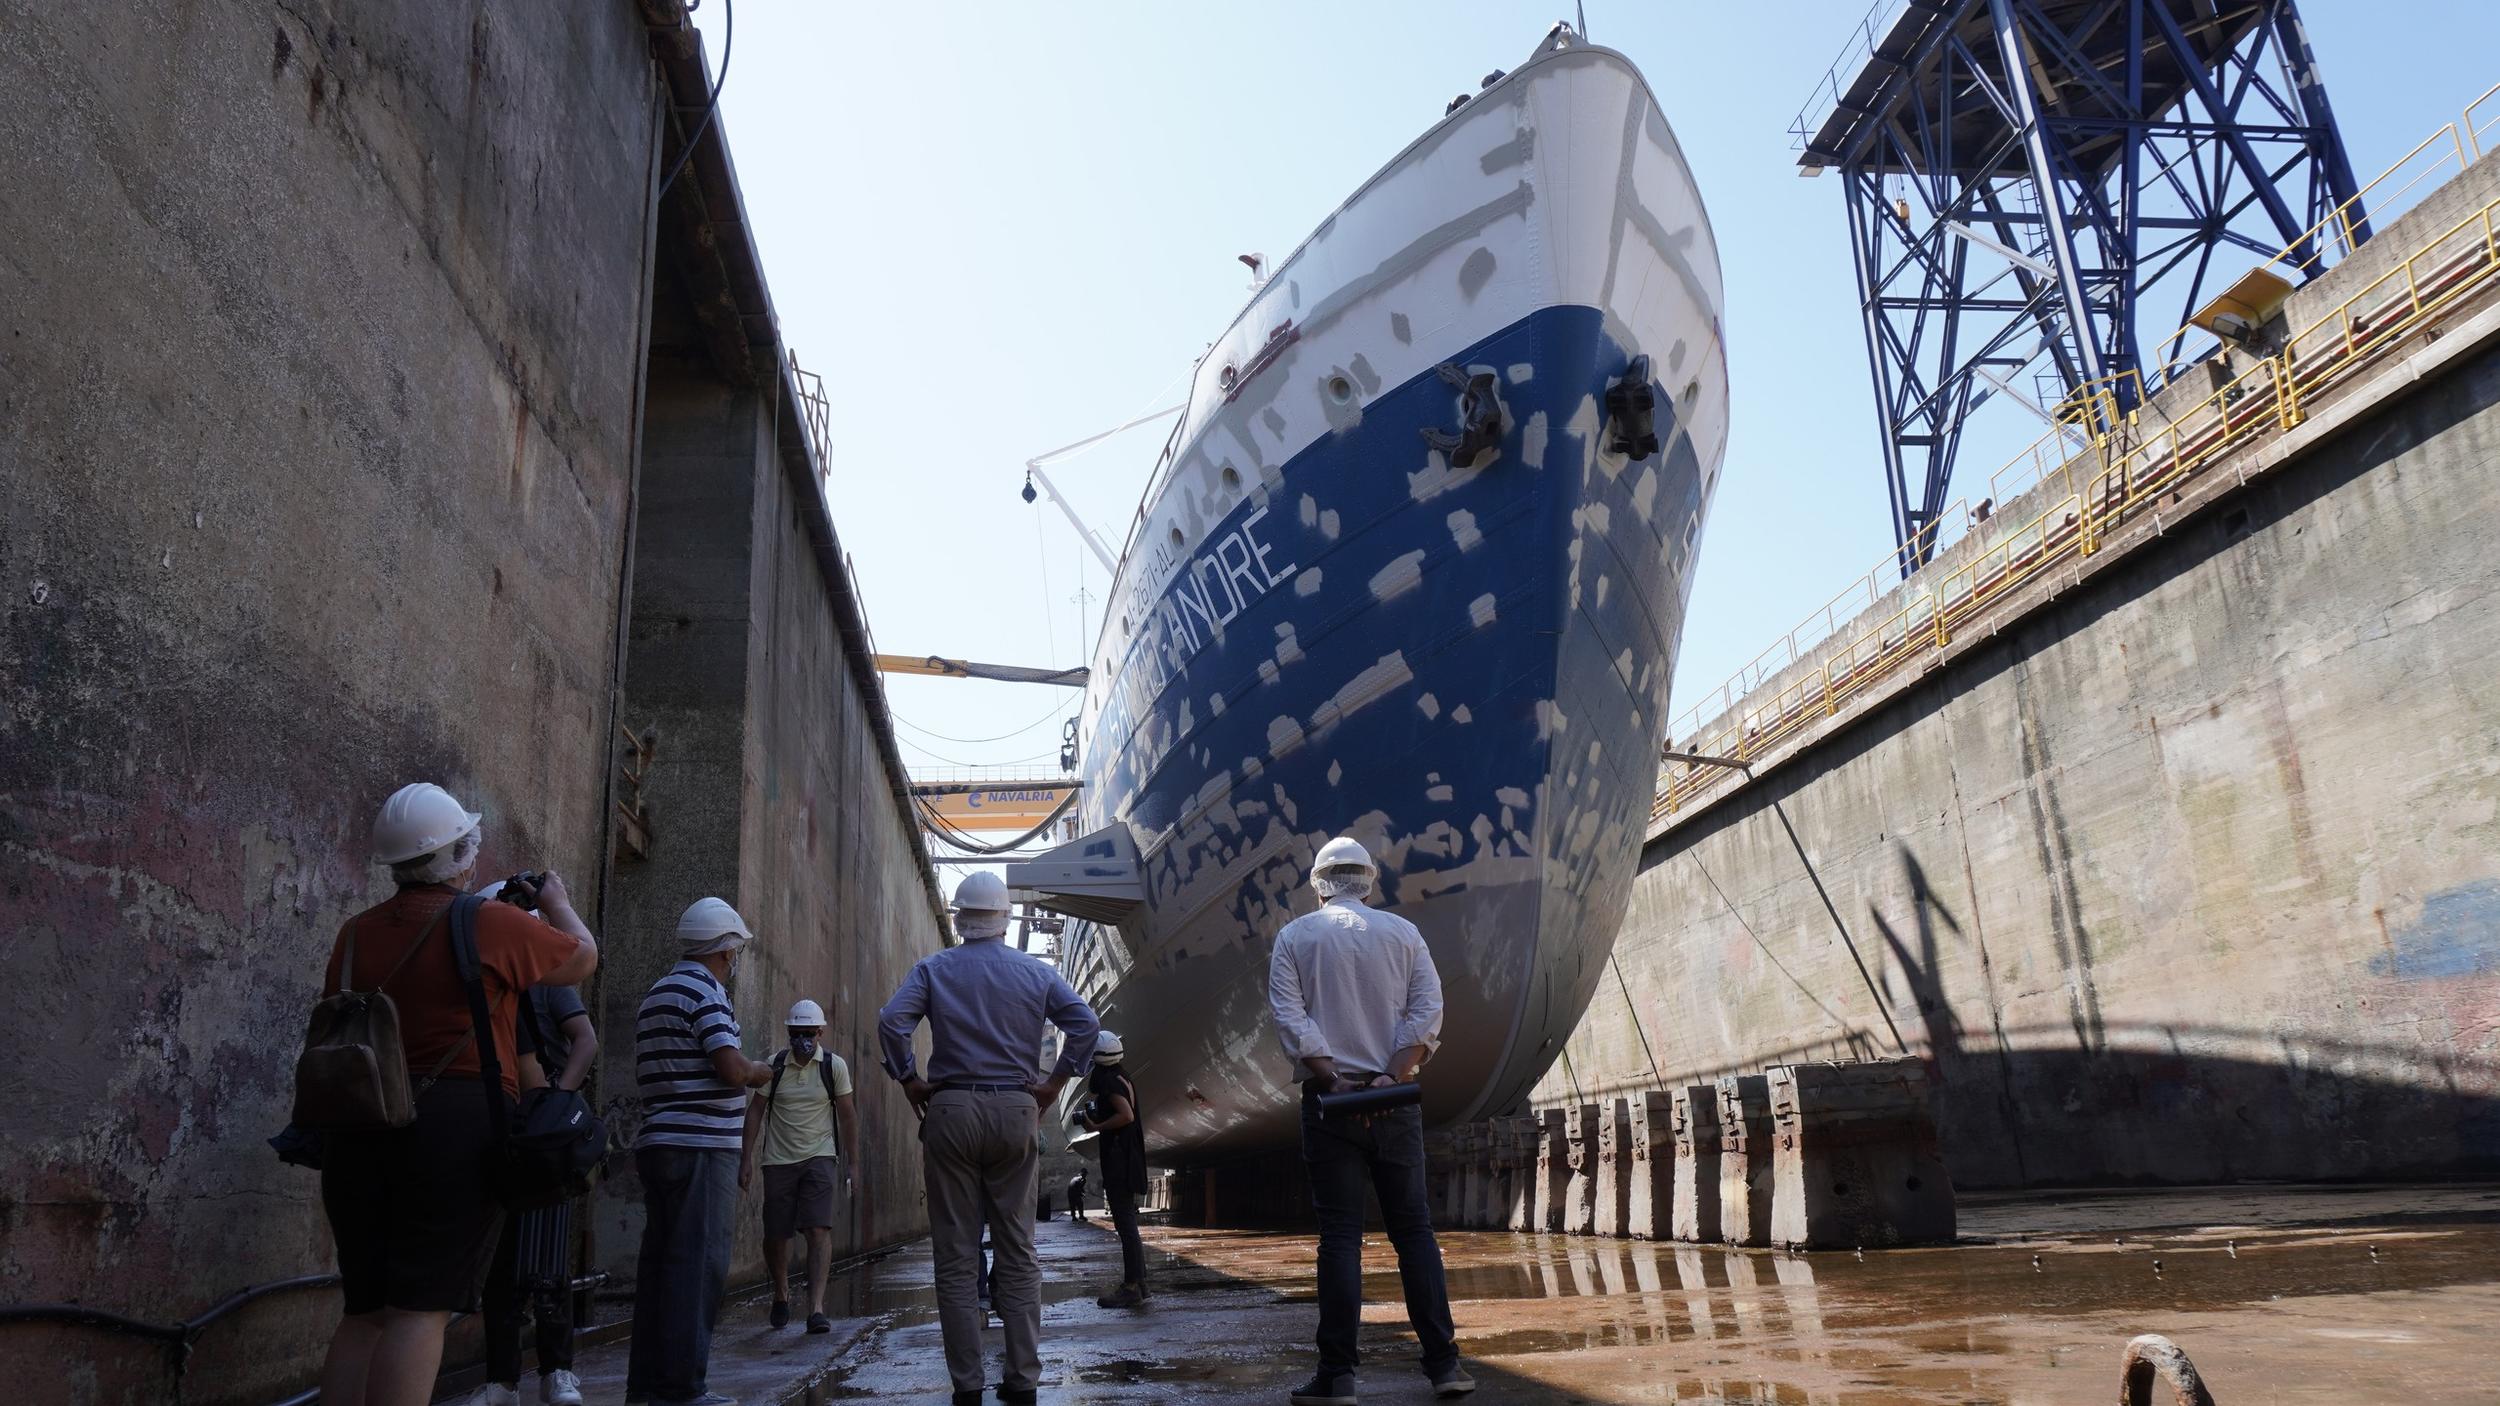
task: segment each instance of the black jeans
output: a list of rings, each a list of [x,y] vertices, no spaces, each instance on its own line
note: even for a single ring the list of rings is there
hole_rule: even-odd
[[[507,1216],[483,1295],[484,1332],[490,1382],[516,1386],[521,1376],[522,1305],[527,1298],[537,1350],[537,1369],[542,1376],[557,1370],[570,1370],[574,1361],[569,1286],[544,1275],[529,1275],[527,1284],[519,1259],[524,1227],[546,1234],[549,1221],[562,1228],[569,1208],[562,1206]]]
[[[733,1215],[738,1199],[736,1150],[657,1146],[637,1149],[636,1160],[644,1192],[645,1222],[638,1261],[626,1394],[629,1400],[684,1401],[704,1395],[714,1323],[723,1300],[732,1242]]]
[[[1303,1152],[1320,1232],[1317,1267],[1320,1320],[1317,1338],[1322,1376],[1350,1376],[1358,1365],[1362,1291],[1361,1248],[1366,1184],[1379,1199],[1384,1227],[1397,1255],[1408,1318],[1421,1343],[1421,1364],[1428,1374],[1456,1365],[1458,1356],[1441,1255],[1430,1222],[1420,1110],[1412,1106],[1365,1118],[1322,1119],[1315,1096],[1306,1092],[1302,1113]]]
[[[1106,1188],[1104,1195],[1105,1209],[1119,1236],[1122,1248],[1123,1284],[1143,1285],[1143,1250],[1134,1194],[1125,1190]]]

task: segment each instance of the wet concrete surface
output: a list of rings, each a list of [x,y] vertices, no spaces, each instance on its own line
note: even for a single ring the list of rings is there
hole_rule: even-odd
[[[2122,1346],[2138,1332],[2168,1335],[2192,1356],[2220,1403],[2500,1402],[2500,1188],[2258,1188],[1966,1199],[1963,1243],[1949,1248],[1802,1255],[1482,1232],[1444,1234],[1455,1319],[1482,1402],[1886,1406],[1896,1403],[2100,1403],[2115,1399]],[[1153,1302],[1141,1312],[1101,1311],[1091,1301],[1117,1278],[1117,1243],[1107,1227],[1061,1221],[1037,1227],[1045,1275],[1043,1403],[1275,1403],[1310,1373],[1314,1314],[1308,1234],[1148,1227]],[[910,1247],[840,1281],[829,1307],[843,1322],[835,1336],[792,1343],[733,1317],[716,1360],[772,1349],[786,1390],[745,1400],[796,1403],[945,1400],[946,1386],[925,1246]],[[1366,1240],[1365,1401],[1426,1402],[1386,1241]],[[744,1385],[715,1371],[718,1390]]]

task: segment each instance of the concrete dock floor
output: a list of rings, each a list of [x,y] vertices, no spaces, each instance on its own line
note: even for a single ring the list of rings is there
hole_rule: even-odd
[[[2189,1352],[2220,1403],[2489,1403],[2500,1398],[2500,1188],[2257,1188],[1965,1199],[1962,1245],[1932,1250],[1782,1254],[1483,1232],[1444,1234],[1454,1311],[1481,1402],[1684,1402],[1887,1406],[1891,1403],[2101,1403],[2115,1398],[2122,1346],[2136,1333],[2163,1333]],[[1310,1372],[1312,1242],[1307,1234],[1148,1228],[1156,1297],[1143,1312],[1100,1311],[1091,1300],[1116,1278],[1117,1245],[1107,1226],[1056,1221],[1038,1228],[1045,1269],[1043,1403],[1277,1403]],[[737,1306],[723,1329],[714,1384],[751,1402],[942,1401],[946,1390],[924,1246],[912,1246],[837,1283],[837,1333],[813,1339],[762,1329],[759,1305]],[[1388,1245],[1368,1239],[1365,1401],[1429,1401],[1403,1319]],[[586,1361],[594,1391],[612,1374]]]

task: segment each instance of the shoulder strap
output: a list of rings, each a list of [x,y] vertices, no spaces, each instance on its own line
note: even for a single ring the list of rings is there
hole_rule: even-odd
[[[830,1134],[834,1142],[836,1158],[841,1158],[845,1153],[841,1139],[841,1121],[831,1068],[832,1055],[821,1047],[818,1052],[817,1064],[828,1103]]]
[[[768,1107],[772,1104],[786,1065],[786,1051],[776,1051],[771,1057],[769,1062],[772,1072],[771,1080],[767,1087],[765,1096]]]
[[[410,945],[374,989],[379,991],[398,975],[415,955],[430,939],[436,928],[442,925],[445,915],[449,913],[452,905],[448,905],[442,910],[438,911],[416,941]],[[351,927],[348,959],[352,964],[354,935]],[[460,900],[455,897],[454,905]]]
[[[354,991],[356,940],[362,917],[361,913],[351,918],[344,935],[344,949],[339,962],[337,990],[333,994],[345,995]]]
[[[476,915],[483,902],[477,895],[464,894],[455,898],[449,908],[451,942],[457,973],[467,995],[473,1023],[469,1038],[478,1045],[481,1083],[487,1106],[491,1141],[500,1156],[508,1131],[498,1051],[491,1037],[491,1018],[483,985],[476,936]]]

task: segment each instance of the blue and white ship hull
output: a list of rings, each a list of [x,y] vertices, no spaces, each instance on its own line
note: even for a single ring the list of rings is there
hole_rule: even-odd
[[[1363,187],[1274,273],[1198,369],[1189,407],[1133,530],[1095,657],[1082,729],[1084,830],[1125,824],[1141,858],[1145,903],[1115,928],[1075,924],[1065,960],[1126,1043],[1157,1160],[1186,1161],[1292,1145],[1297,1075],[1279,1051],[1265,1007],[1267,951],[1278,928],[1314,902],[1305,878],[1316,847],[1340,832],[1361,837],[1382,863],[1381,903],[1417,923],[1435,953],[1447,999],[1443,1045],[1427,1071],[1427,1118],[1440,1123],[1514,1107],[1548,1065],[1590,998],[1620,923],[1651,803],[1682,608],[1726,433],[1726,384],[1716,247],[1689,172],[1646,84],[1625,58],[1565,35],[1437,125]],[[1498,444],[1461,468],[1421,432],[1458,430],[1460,396],[1443,365],[1492,380],[1503,414]],[[1642,355],[1653,370],[1659,450],[1637,459],[1611,450],[1606,393]]]

